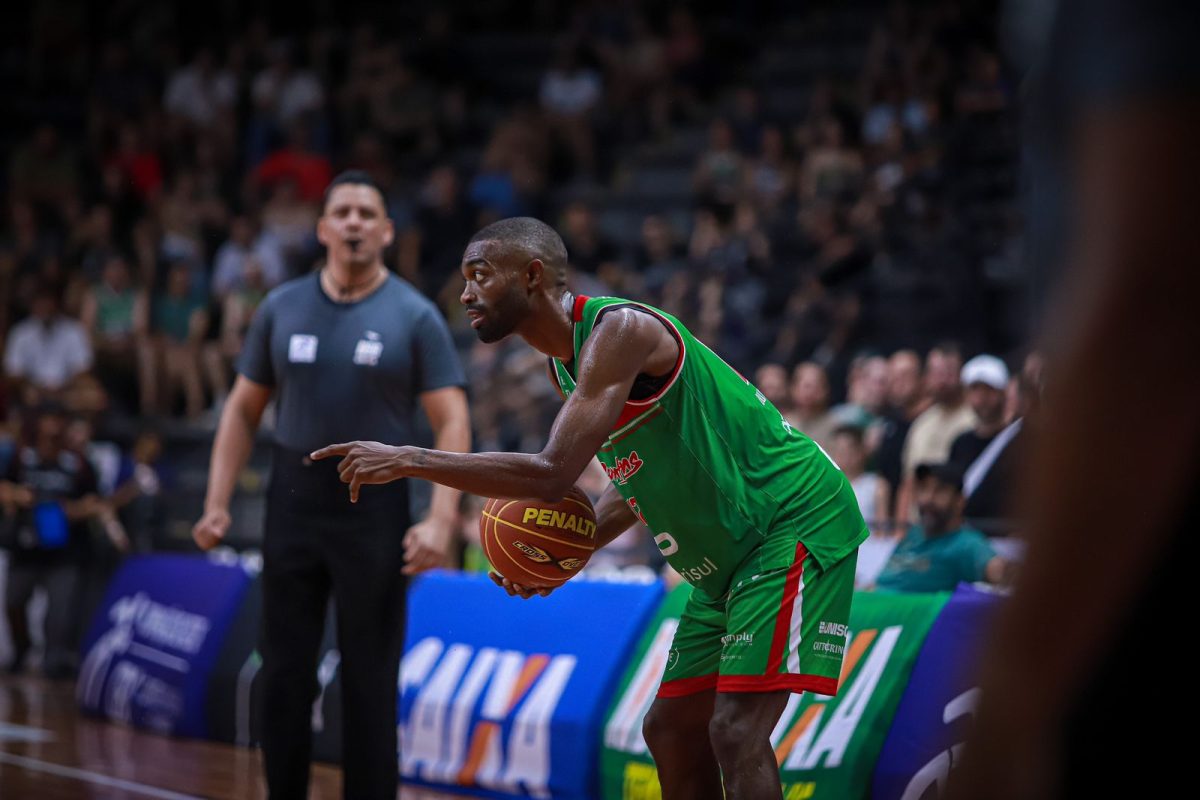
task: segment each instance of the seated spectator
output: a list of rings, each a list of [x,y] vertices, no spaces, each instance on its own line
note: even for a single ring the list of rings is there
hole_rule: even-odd
[[[282,248],[289,278],[307,271],[309,257],[314,254],[315,240],[314,232],[319,213],[319,204],[304,201],[299,195],[296,182],[282,178],[275,184],[262,213],[262,229],[265,234],[274,238]]]
[[[976,420],[972,429],[962,432],[952,443],[948,459],[966,471],[1005,426],[1005,409],[1006,393],[1009,374],[1004,362],[987,354],[974,357],[964,365],[961,374],[961,382],[966,388],[967,403],[975,413]]]
[[[138,342],[146,334],[148,318],[148,301],[144,291],[134,285],[128,263],[122,256],[116,255],[106,261],[100,281],[90,288],[84,298],[80,321],[88,332],[95,357],[97,376],[112,399],[128,413],[137,409],[138,391]]]
[[[172,475],[162,462],[163,442],[161,435],[153,430],[145,429],[139,432],[128,455],[121,460],[109,502],[109,509],[128,536],[128,546],[133,552],[145,553],[155,549],[155,543],[165,521],[165,508],[163,492],[172,486]]]
[[[898,539],[894,536],[888,511],[890,503],[890,486],[878,473],[866,471],[867,455],[863,429],[849,425],[839,427],[835,432],[831,456],[850,482],[871,535],[859,548],[855,584],[860,588],[872,585],[897,545]]]
[[[949,460],[951,446],[958,435],[972,428],[975,423],[975,413],[965,401],[961,381],[962,358],[959,347],[953,343],[943,343],[932,349],[926,359],[925,380],[926,390],[934,402],[912,422],[904,445],[903,460],[904,476],[902,480],[904,490],[898,504],[898,521],[909,521],[911,478],[916,465],[922,463],[942,463]]]
[[[31,316],[14,326],[8,338],[5,353],[5,371],[14,388],[14,396],[20,396],[28,388],[37,396],[62,399],[65,403],[72,389],[80,387],[93,364],[93,355],[86,330],[80,322],[62,313],[58,288],[43,284],[37,291],[32,303]]]
[[[830,117],[822,121],[818,134],[818,140],[809,151],[801,166],[800,190],[802,199],[840,199],[858,190],[862,182],[863,162],[861,155],[844,142],[844,128],[837,119]]]
[[[250,257],[243,263],[243,272],[237,283],[237,288],[225,296],[221,313],[220,354],[224,363],[232,364],[241,351],[245,336],[255,311],[269,290],[259,261],[254,257]]]
[[[77,608],[81,566],[87,558],[88,536],[85,520],[97,514],[101,504],[95,492],[95,476],[83,457],[64,448],[66,417],[61,406],[43,406],[35,416],[30,439],[18,449],[0,486],[0,505],[4,512],[4,547],[10,551],[5,601],[6,612],[15,652],[8,668],[11,673],[20,673],[32,644],[27,608],[36,589],[44,590],[48,601],[45,623],[43,671],[51,678],[71,677],[76,667]]]
[[[177,261],[170,267],[163,289],[154,297],[151,315],[150,336],[143,349],[142,368],[146,373],[143,384],[151,393],[143,399],[144,412],[152,414],[170,413],[176,392],[183,389],[186,416],[195,419],[204,410],[204,390],[201,373],[201,351],[208,324],[206,303],[202,296],[192,289],[190,268],[186,262]]]
[[[333,176],[330,162],[324,155],[314,152],[310,146],[311,134],[307,125],[296,123],[290,128],[285,146],[269,155],[256,169],[253,176],[258,185],[270,187],[281,181],[294,181],[300,200],[309,203],[318,203],[322,200],[325,190]]]
[[[570,266],[576,270],[601,277],[619,268],[620,254],[618,248],[599,231],[591,208],[582,202],[573,202],[568,206],[563,215],[562,233],[569,257]]]
[[[847,401],[834,408],[832,412],[840,424],[854,426],[870,432],[867,444],[869,453],[873,453],[878,445],[878,438],[882,432],[879,425],[887,403],[889,370],[887,360],[881,356],[859,356],[851,362],[847,383]]]
[[[963,525],[962,471],[951,464],[920,464],[915,471],[915,499],[921,522],[912,526],[897,547],[876,581],[876,589],[895,592],[928,592],[951,591],[961,582],[983,582],[998,584],[1005,580],[1008,563],[995,552],[981,532]]]
[[[787,153],[784,134],[778,126],[769,126],[762,131],[759,156],[745,164],[744,185],[747,196],[761,212],[772,212],[794,191],[797,168]]]
[[[259,273],[265,286],[269,289],[283,282],[288,276],[282,245],[269,234],[256,228],[254,219],[243,215],[232,218],[229,239],[218,248],[215,255],[212,283],[212,293],[222,298],[241,288],[241,282],[245,271],[244,264],[253,257],[257,262]]]
[[[736,148],[733,128],[726,119],[717,119],[710,124],[708,149],[700,156],[693,177],[694,189],[704,202],[730,204],[738,199],[742,178],[744,161],[743,156]]]
[[[830,392],[825,369],[814,362],[803,362],[794,369],[790,386],[791,412],[785,417],[792,426],[806,435],[827,451],[832,445],[833,433],[838,424],[829,411],[829,400]]]
[[[788,376],[787,370],[781,365],[776,363],[767,363],[759,366],[755,373],[754,385],[776,408],[780,413],[785,415],[791,411],[791,405],[789,397]]]
[[[576,47],[570,46],[562,49],[556,57],[554,64],[542,79],[539,94],[541,105],[546,112],[552,128],[571,155],[573,162],[571,175],[589,179],[595,177],[596,158],[591,115],[603,96],[603,80],[600,74],[582,64],[581,55]]]

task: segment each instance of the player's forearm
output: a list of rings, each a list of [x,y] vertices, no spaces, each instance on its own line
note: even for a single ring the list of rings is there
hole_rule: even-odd
[[[597,549],[606,545],[622,534],[636,523],[637,519],[630,507],[611,483],[597,502],[595,509],[597,518],[596,545]]]
[[[258,421],[230,403],[221,417],[210,460],[209,479],[205,500],[205,509],[228,509],[237,476],[247,462],[253,447],[254,435]]]
[[[437,450],[446,452],[465,453],[469,452],[471,445],[471,437],[469,419],[464,416],[462,419],[448,420],[435,433],[435,446]],[[430,517],[450,520],[457,518],[461,490],[442,484],[434,484],[430,506]]]
[[[405,475],[431,481],[453,489],[485,497],[534,498],[557,502],[573,486],[581,471],[540,454],[496,453],[458,453],[418,448],[402,448]]]

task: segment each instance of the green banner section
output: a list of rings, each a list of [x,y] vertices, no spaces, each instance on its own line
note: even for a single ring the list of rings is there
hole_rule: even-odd
[[[841,800],[867,797],[874,766],[914,663],[929,630],[949,595],[892,595],[857,593],[852,607],[849,638],[838,697],[834,698],[810,694],[792,695],[771,738],[781,770],[785,800]],[[641,640],[605,722],[601,763],[602,796],[608,800],[658,800],[661,796],[656,771],[640,731],[643,717],[653,701],[670,651],[670,643],[692,588],[685,584],[675,589],[663,603]]]

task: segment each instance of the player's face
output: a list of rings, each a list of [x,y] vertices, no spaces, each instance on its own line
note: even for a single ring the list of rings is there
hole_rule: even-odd
[[[332,190],[318,225],[318,240],[328,248],[330,261],[355,266],[368,266],[381,260],[383,251],[393,240],[394,231],[380,195],[373,187],[363,184],[342,184]]]
[[[459,301],[464,305],[472,327],[481,341],[491,343],[499,341],[513,332],[528,313],[529,299],[523,283],[524,274],[522,270],[504,266],[499,261],[497,250],[489,241],[471,243],[464,254],[461,270],[465,284]]]

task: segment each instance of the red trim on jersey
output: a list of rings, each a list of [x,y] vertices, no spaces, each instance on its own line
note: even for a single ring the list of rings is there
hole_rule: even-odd
[[[639,303],[630,302],[629,304],[653,316],[669,329],[679,346],[679,353],[669,378],[662,388],[649,397],[641,400],[633,401],[627,401],[626,406],[631,405],[643,407],[650,405],[662,397],[674,384],[681,373],[686,356],[686,346],[682,335],[673,323],[668,319],[650,308]]]
[[[720,676],[716,691],[725,693],[736,692],[766,692],[784,690],[796,693],[809,692],[831,696],[836,696],[839,687],[837,679],[824,676],[785,674],[750,676]]]
[[[661,698],[682,697],[714,689],[718,684],[718,675],[714,674],[695,677],[682,678],[663,682],[660,686],[656,696]]]
[[[580,295],[575,298],[572,311],[572,321],[577,323],[582,321],[583,310],[585,305],[591,298],[587,296]]]
[[[796,598],[804,561],[808,554],[802,543],[797,543],[796,558],[788,571],[785,581],[785,589],[778,614],[765,674],[769,676],[776,676],[779,672],[787,646],[794,602]]]
[[[639,425],[629,431],[624,432],[618,437],[611,440],[614,443],[626,437],[663,412],[662,406],[648,412],[644,408],[633,406],[626,404],[623,409],[621,414],[611,430],[614,432],[618,430],[638,416],[645,413],[648,416]]]

